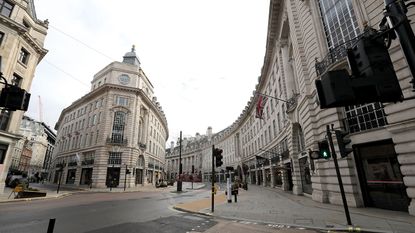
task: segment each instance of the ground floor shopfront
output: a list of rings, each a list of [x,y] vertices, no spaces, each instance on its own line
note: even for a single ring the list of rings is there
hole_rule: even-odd
[[[399,159],[391,139],[375,141],[353,145],[354,154],[344,159],[339,158],[340,172],[342,177],[349,206],[354,207],[370,207],[389,210],[408,212],[408,208],[411,200],[407,194],[408,186],[402,174]],[[329,198],[325,200],[316,199],[313,192],[320,193],[322,188],[328,197],[337,195],[340,196],[336,175],[332,159],[325,161],[320,161],[311,160],[308,154],[303,153],[296,156],[297,158],[286,156],[288,157],[276,159],[271,157],[267,159],[258,156],[242,164],[243,170],[243,181],[251,185],[259,185],[267,187],[278,188],[296,195],[304,195],[314,199],[316,201],[341,205],[342,201],[334,202]],[[216,182],[225,182],[225,175],[221,171],[216,173]],[[203,177],[205,182],[210,182],[211,176],[210,172],[205,172]],[[317,182],[313,184],[312,180]],[[361,201],[357,201],[360,197]]]
[[[119,165],[110,166],[106,167],[106,173],[100,174],[96,179],[92,178],[97,175],[94,175],[94,171],[103,170],[98,167],[66,167],[62,170],[58,168],[55,169],[52,182],[56,184],[78,186],[88,186],[96,188],[108,188],[125,187],[134,187],[139,185],[154,184],[159,180],[164,179],[164,172],[160,170],[136,168],[130,169]]]
[[[50,182],[63,185],[76,186],[85,186],[93,188],[127,188],[150,184],[154,185],[160,180],[165,179],[164,166],[161,162],[148,156],[146,160],[144,155],[135,155],[132,153],[124,153],[123,151],[111,152],[88,151],[88,152],[73,154],[66,156],[61,156],[55,159],[51,173],[51,177]]]

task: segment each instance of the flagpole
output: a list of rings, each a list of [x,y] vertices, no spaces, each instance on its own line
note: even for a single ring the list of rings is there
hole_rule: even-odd
[[[267,97],[281,101],[288,103],[289,103],[291,102],[283,99],[282,99],[272,96],[258,92],[255,91],[255,94],[258,95]]]

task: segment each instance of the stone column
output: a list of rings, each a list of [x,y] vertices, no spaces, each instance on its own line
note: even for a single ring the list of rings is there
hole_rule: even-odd
[[[259,185],[259,174],[260,170],[259,172],[257,165],[255,165],[256,171],[255,170],[256,176],[256,185]]]
[[[271,165],[270,168],[271,182],[270,187],[274,188],[275,186],[275,176],[274,169],[275,169],[273,165]]]
[[[291,63],[290,64],[289,50],[288,43],[286,40],[282,40],[281,43],[281,52],[283,67],[284,74],[285,78],[285,82],[287,91],[287,98],[289,99],[293,97],[293,93],[297,92],[296,91],[294,76],[294,74]]]
[[[288,173],[289,172],[291,171],[289,170],[283,169],[282,172],[282,187],[284,191],[288,191],[289,189]]]
[[[292,161],[292,166],[294,170],[292,173],[293,187],[293,194],[297,195],[301,195],[303,193],[302,186],[302,180],[301,176],[299,160],[297,158],[293,158]]]

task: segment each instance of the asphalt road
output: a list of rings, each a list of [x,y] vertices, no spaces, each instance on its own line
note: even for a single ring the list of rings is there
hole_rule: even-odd
[[[27,232],[34,233],[40,232],[45,233],[48,227],[49,219],[56,218],[55,232],[63,233],[88,232],[187,232],[193,229],[204,230],[209,228],[217,223],[208,217],[203,217],[179,212],[171,208],[174,204],[195,199],[202,198],[207,196],[206,190],[196,190],[185,192],[180,194],[169,192],[143,192],[121,193],[87,193],[75,194],[65,198],[46,200],[39,200],[27,202],[22,202],[6,203],[0,204],[0,233],[16,232],[23,233]]]

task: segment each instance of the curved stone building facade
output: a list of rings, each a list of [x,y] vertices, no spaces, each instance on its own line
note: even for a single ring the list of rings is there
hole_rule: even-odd
[[[3,77],[7,80],[8,84],[15,85],[29,92],[37,65],[48,52],[44,47],[44,43],[48,28],[48,20],[42,21],[37,18],[33,0],[2,0],[0,6],[0,50],[1,72]],[[24,111],[10,111],[2,109],[0,111],[0,194],[4,189],[4,182],[9,168],[12,162],[12,154],[16,144],[22,137],[19,133],[21,120],[23,116]],[[2,90],[4,86],[4,80],[2,80],[1,88]]]
[[[314,82],[327,71],[343,68],[349,69],[346,57],[346,49],[352,45],[362,33],[367,25],[376,29],[383,16],[384,0],[353,0],[337,1],[327,0],[309,1],[270,0],[270,5],[266,49],[263,66],[254,93],[260,93],[280,99],[268,98],[263,107],[263,119],[256,118],[257,105],[260,95],[253,95],[239,117],[231,126],[211,136],[211,140],[188,152],[188,154],[202,154],[202,170],[205,180],[209,179],[211,168],[211,145],[224,149],[224,166],[234,166],[240,178],[249,183],[279,188],[291,192],[296,195],[306,195],[316,201],[341,205],[341,197],[334,167],[333,160],[311,160],[308,152],[318,150],[318,142],[326,139],[326,125],[349,132],[353,153],[344,158],[339,158],[339,165],[349,206],[360,207],[371,207],[403,211],[415,216],[415,127],[414,123],[415,101],[409,100],[398,103],[377,103],[321,110],[319,104]],[[415,97],[410,82],[412,77],[398,42],[394,40],[389,51],[405,98]],[[415,8],[409,8],[408,16],[414,29]],[[334,137],[335,151],[339,154],[337,142]]]
[[[104,68],[95,75],[91,83],[91,91],[63,110],[55,127],[57,131],[57,139],[53,157],[52,182],[73,185],[90,185],[97,188],[114,187],[132,187],[151,183],[155,184],[156,180],[164,177],[165,151],[165,144],[168,137],[167,121],[159,103],[154,95],[153,86],[141,68],[133,45],[131,52],[126,53],[122,62],[113,62]]]

